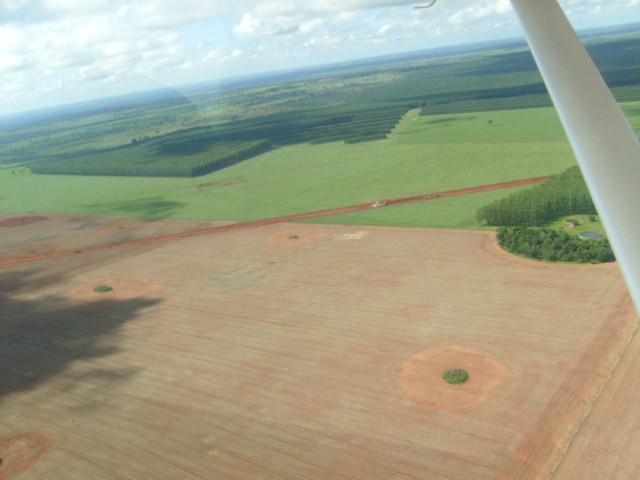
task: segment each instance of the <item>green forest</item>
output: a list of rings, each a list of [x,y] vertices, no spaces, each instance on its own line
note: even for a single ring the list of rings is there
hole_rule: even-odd
[[[551,177],[542,184],[514,193],[507,197],[480,208],[477,213],[478,220],[490,225],[499,226],[497,237],[500,246],[510,252],[538,260],[583,263],[593,263],[608,262],[616,260],[607,238],[586,240],[562,230],[540,227],[564,216],[578,214],[596,214],[596,210],[579,168],[575,166],[562,173]]]
[[[241,141],[186,143],[165,144],[157,139],[136,141],[128,146],[101,151],[51,163],[37,165],[32,168],[33,173],[91,175],[124,176],[194,177],[213,172],[265,152],[271,148],[269,141]]]
[[[539,226],[552,221],[562,216],[578,214],[595,214],[596,210],[579,168],[575,166],[562,173],[551,177],[543,183],[534,187],[517,192],[507,197],[480,208],[477,213],[478,220],[492,226]]]
[[[610,244],[606,238],[585,240],[565,232],[547,228],[534,228],[518,226],[520,227],[501,227],[498,231],[497,237],[500,246],[506,250],[536,260],[578,263],[595,263],[610,262],[615,260]]]
[[[408,107],[387,107],[360,109],[348,108],[331,108],[320,111],[288,112],[209,126],[185,129],[155,137],[133,137],[129,143],[122,146],[56,155],[50,158],[48,162],[39,163],[32,167],[33,173],[52,174],[149,176],[198,176],[213,172],[265,152],[272,147],[300,143],[324,143],[338,141],[350,143],[384,139],[406,112]]]

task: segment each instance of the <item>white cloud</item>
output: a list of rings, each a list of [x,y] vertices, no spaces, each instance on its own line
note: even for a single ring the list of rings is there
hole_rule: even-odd
[[[560,2],[568,16],[588,14],[596,15],[602,12],[607,12],[608,10],[629,9],[636,7],[640,7],[640,0],[563,0]],[[633,16],[628,21],[634,21]]]
[[[29,3],[29,0],[0,0],[0,8],[4,9],[11,12],[15,11],[24,7]]]
[[[464,28],[464,27],[490,17],[494,17],[504,15],[511,12],[511,6],[509,0],[500,0],[496,2],[495,0],[483,0],[485,1],[474,2],[464,8],[458,10],[449,17],[448,23],[458,28]]]
[[[0,0],[0,73],[4,74],[0,87],[0,112],[20,107],[48,95],[58,95],[58,101],[73,99],[80,93],[96,93],[108,84],[124,89],[145,88],[145,79],[154,78],[173,83],[187,83],[217,76],[251,72],[256,69],[285,68],[403,50],[427,48],[447,42],[482,39],[484,35],[497,34],[514,35],[516,22],[508,0],[439,0],[434,8],[427,10],[412,10],[415,0],[317,0],[310,2],[289,0]],[[594,19],[613,11],[627,12],[626,21],[640,4],[640,0],[559,0],[569,15]]]
[[[95,12],[102,12],[110,6],[118,2],[114,2],[111,0],[93,0],[89,1],[83,0],[42,0],[42,4],[45,11],[59,13],[78,15]]]

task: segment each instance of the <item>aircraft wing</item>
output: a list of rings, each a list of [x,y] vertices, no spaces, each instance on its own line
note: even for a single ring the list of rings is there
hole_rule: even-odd
[[[556,0],[510,0],[524,28],[528,42],[562,122],[596,207],[602,221],[637,310],[640,314],[640,142],[620,109],[603,79]]]

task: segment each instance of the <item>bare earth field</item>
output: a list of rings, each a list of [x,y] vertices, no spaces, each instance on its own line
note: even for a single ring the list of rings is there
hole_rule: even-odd
[[[91,246],[125,242],[138,239],[204,229],[228,224],[228,222],[173,220],[142,220],[109,216],[85,215],[28,215],[0,213],[0,260],[20,258],[33,258],[59,251]]]
[[[0,479],[178,479],[402,479],[523,479],[588,477],[574,474],[585,456],[601,472],[637,468],[637,453],[629,443],[633,432],[619,433],[607,416],[633,407],[621,398],[637,398],[637,364],[624,355],[638,321],[616,265],[583,266],[542,264],[507,255],[496,247],[493,233],[484,232],[289,224],[284,223],[172,241],[1,267],[2,319],[0,342]],[[77,245],[62,234],[65,219],[3,229],[3,248],[8,248],[5,233],[40,226],[40,241],[68,249]],[[463,367],[471,373],[467,384],[449,385],[440,378],[443,370]],[[622,449],[623,461],[603,451],[605,440]],[[92,290],[97,284],[111,284],[113,291],[99,295]],[[637,433],[637,408],[628,427]],[[620,372],[635,375],[631,383],[617,377]]]

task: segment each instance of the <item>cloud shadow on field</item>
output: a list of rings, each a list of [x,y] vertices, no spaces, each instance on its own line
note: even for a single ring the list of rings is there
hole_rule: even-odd
[[[74,304],[64,297],[50,296],[34,299],[24,294],[61,281],[61,276],[54,274],[40,275],[34,270],[23,272],[5,272],[0,275],[0,357],[0,403],[5,396],[17,392],[30,390],[51,379],[58,376],[53,388],[76,397],[80,407],[90,407],[91,400],[98,401],[98,395],[108,395],[113,386],[134,376],[140,370],[135,367],[106,368],[95,363],[98,359],[117,353],[119,349],[119,328],[136,317],[140,311],[159,303],[156,299],[140,298],[125,300],[105,300],[84,304]],[[73,363],[74,367],[73,376],[64,374]]]
[[[90,208],[95,214],[116,215],[135,216],[135,217],[160,219],[169,217],[186,206],[187,203],[165,200],[161,197],[153,197],[142,199],[134,200],[123,202],[111,202],[108,204],[94,204],[84,205],[85,208]]]
[[[445,124],[446,126],[453,123],[473,121],[478,117],[474,116],[466,116],[462,117],[456,116],[458,117],[438,118],[440,119],[431,120],[424,123],[430,125],[441,124],[439,125]]]

